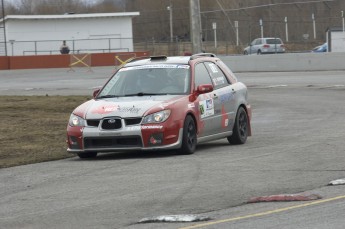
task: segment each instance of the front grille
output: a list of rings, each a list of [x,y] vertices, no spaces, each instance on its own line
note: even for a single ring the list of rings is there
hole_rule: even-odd
[[[87,121],[87,125],[89,126],[98,127],[100,122],[100,120],[85,120]]]
[[[85,149],[92,148],[116,148],[137,147],[142,147],[142,142],[140,136],[117,136],[119,137],[95,138],[85,138],[84,141],[84,145]]]
[[[122,119],[116,118],[107,118],[103,120],[101,125],[102,129],[110,130],[113,129],[120,129],[122,127],[121,120]]]
[[[133,125],[141,124],[140,123],[142,118],[126,118],[125,121],[126,126]]]

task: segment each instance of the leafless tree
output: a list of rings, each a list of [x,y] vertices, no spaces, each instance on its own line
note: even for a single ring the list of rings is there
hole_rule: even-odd
[[[232,44],[235,42],[234,21],[238,21],[239,27],[239,37],[242,44],[247,44],[253,39],[260,36],[260,29],[259,20],[263,21],[264,36],[273,36],[280,37],[285,41],[285,18],[287,18],[289,29],[289,42],[322,42],[325,38],[325,31],[328,27],[341,26],[341,11],[345,11],[345,0],[200,0],[203,38],[207,41],[212,41],[214,38],[212,26],[213,21],[217,23],[217,38]],[[183,0],[100,0],[93,4],[87,4],[81,0],[20,0],[17,6],[7,6],[5,11],[15,14],[60,14],[72,12],[77,13],[124,12],[139,11],[141,15],[133,18],[133,30],[135,42],[147,41],[153,42],[162,41],[170,41],[170,26],[168,5],[172,7],[174,41],[179,41],[188,39],[190,34],[189,1]],[[313,25],[312,17],[313,13],[315,18],[317,39],[313,39]],[[310,37],[306,40],[306,34]]]

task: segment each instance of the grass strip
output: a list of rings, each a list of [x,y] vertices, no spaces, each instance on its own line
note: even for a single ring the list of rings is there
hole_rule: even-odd
[[[84,96],[0,96],[0,168],[4,168],[21,165],[61,159],[74,156],[66,152],[66,129],[68,120],[71,113],[78,105],[90,99],[90,97]]]

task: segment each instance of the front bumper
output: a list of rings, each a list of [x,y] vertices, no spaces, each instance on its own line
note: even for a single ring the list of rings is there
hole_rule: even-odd
[[[101,130],[97,127],[87,127],[83,128],[79,127],[72,127],[68,126],[67,131],[67,141],[68,147],[67,152],[72,153],[95,152],[101,153],[102,152],[127,151],[140,150],[162,150],[177,149],[181,147],[182,143],[183,128],[179,128],[174,125],[169,128],[159,125],[136,125],[138,126],[125,127],[120,130]]]

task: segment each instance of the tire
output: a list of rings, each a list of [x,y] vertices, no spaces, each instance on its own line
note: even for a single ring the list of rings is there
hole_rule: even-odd
[[[258,50],[257,53],[257,55],[261,55],[262,54],[261,50]]]
[[[245,50],[243,54],[245,55],[248,55],[248,52],[246,51]]]
[[[83,159],[88,158],[95,158],[97,156],[97,152],[87,152],[83,153],[79,153],[76,155],[80,156],[78,157]]]
[[[183,130],[182,144],[181,148],[178,151],[179,154],[187,155],[189,154],[193,154],[196,148],[197,141],[196,132],[196,126],[193,118],[189,115],[185,118]]]
[[[233,135],[227,138],[230,144],[236,145],[240,144],[244,144],[246,142],[248,135],[248,117],[246,112],[244,108],[240,106],[237,112],[235,123],[233,129]]]

